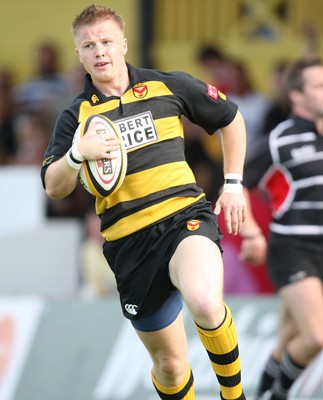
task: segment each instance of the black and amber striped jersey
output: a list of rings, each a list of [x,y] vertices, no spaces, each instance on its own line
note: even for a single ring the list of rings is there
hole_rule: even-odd
[[[244,185],[250,189],[257,186],[269,195],[273,217],[270,227],[271,232],[284,235],[323,237],[323,136],[319,135],[313,122],[301,118],[293,114],[289,119],[279,124],[270,134],[265,143],[258,147],[258,154],[245,165],[244,178]]]
[[[71,146],[74,134],[78,124],[92,114],[102,114],[114,122],[121,135],[127,150],[128,164],[126,176],[121,188],[115,193],[105,198],[96,197],[96,212],[101,218],[101,233],[108,240],[115,240],[128,235],[166,218],[200,200],[205,196],[201,188],[197,187],[194,176],[185,159],[184,146],[184,135],[181,115],[185,116],[194,123],[200,125],[209,135],[233,121],[238,107],[213,86],[196,79],[183,72],[164,73],[154,70],[138,69],[128,64],[130,85],[121,97],[106,97],[93,86],[90,76],[86,75],[84,92],[78,96],[70,107],[62,112],[56,123],[53,135],[46,152],[42,174],[43,182],[46,169],[50,163],[64,156]]]

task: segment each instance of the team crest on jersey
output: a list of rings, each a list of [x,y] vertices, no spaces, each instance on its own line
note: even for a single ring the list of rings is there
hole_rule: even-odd
[[[97,95],[95,94],[93,94],[91,98],[92,103],[94,103],[94,104],[100,101],[99,100],[99,99]]]
[[[146,96],[148,93],[148,89],[146,85],[140,85],[138,86],[137,86],[132,89],[133,91],[133,93],[136,98],[141,98],[139,99],[146,97]]]
[[[201,221],[197,220],[189,220],[191,221],[187,221],[186,224],[187,228],[189,231],[193,231],[198,230],[201,224]]]

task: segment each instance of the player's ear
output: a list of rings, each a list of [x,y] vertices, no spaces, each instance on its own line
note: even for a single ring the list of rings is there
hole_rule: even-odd
[[[127,55],[126,54],[128,50],[128,43],[126,38],[124,38],[123,41],[123,55]]]
[[[82,63],[83,62],[80,56],[80,54],[77,48],[75,48],[75,50],[78,56],[80,62]]]
[[[288,94],[289,100],[290,100],[292,104],[298,104],[302,97],[302,92],[298,91],[300,90],[291,90]]]

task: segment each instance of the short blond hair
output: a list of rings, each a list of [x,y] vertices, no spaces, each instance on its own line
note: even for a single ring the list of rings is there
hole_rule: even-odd
[[[87,7],[79,14],[75,18],[72,24],[72,34],[75,35],[78,29],[82,26],[88,25],[92,25],[98,21],[103,20],[107,20],[111,19],[115,21],[119,26],[123,34],[125,30],[125,22],[122,17],[118,15],[116,11],[107,7],[100,5],[94,5],[94,4]]]

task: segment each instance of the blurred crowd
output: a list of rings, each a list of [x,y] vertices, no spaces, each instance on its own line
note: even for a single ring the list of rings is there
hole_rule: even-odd
[[[84,78],[84,70],[82,64],[78,63],[70,71],[60,72],[60,50],[55,43],[45,41],[39,44],[35,50],[34,69],[33,75],[26,81],[16,84],[12,72],[7,69],[0,70],[0,166],[12,166],[23,165],[41,167],[45,151],[49,142],[57,116],[83,90]],[[45,196],[46,202],[46,218],[76,218],[82,221],[84,227],[83,238],[80,251],[80,269],[81,293],[86,297],[107,296],[115,292],[114,279],[107,265],[102,253],[102,239],[99,233],[99,220],[94,211],[94,199],[79,183],[74,192],[62,200],[52,200]]]
[[[44,153],[50,139],[54,124],[59,112],[73,100],[83,89],[84,69],[79,63],[69,71],[61,72],[59,68],[60,49],[52,42],[41,42],[35,50],[35,61],[33,74],[27,81],[16,84],[10,70],[0,70],[0,165],[30,165],[41,166]],[[289,112],[282,88],[281,80],[285,67],[284,63],[278,64],[272,72],[272,84],[275,95],[270,98],[253,87],[245,65],[241,62],[225,55],[215,47],[203,47],[197,57],[199,62],[204,71],[206,81],[215,86],[227,96],[237,103],[245,119],[247,131],[247,157],[251,156],[253,150],[261,141],[261,137],[268,134],[273,127],[287,116]],[[46,214],[48,218],[77,218],[84,222],[84,247],[82,251],[82,277],[87,284],[85,292],[91,295],[105,296],[115,292],[108,268],[104,267],[104,260],[100,257],[102,241],[97,233],[99,229],[99,220],[93,213],[93,198],[79,185],[70,196],[58,201],[46,200]],[[208,200],[215,202],[223,181],[220,135],[209,136],[198,127],[185,120],[186,150],[187,159],[195,174],[197,182],[205,190]],[[264,268],[247,266],[238,260],[239,238],[229,238],[225,237],[223,243],[227,260],[225,289],[229,294],[272,293],[272,287],[268,279]],[[263,200],[255,195],[256,212],[260,217],[260,224],[266,233],[269,213]]]

